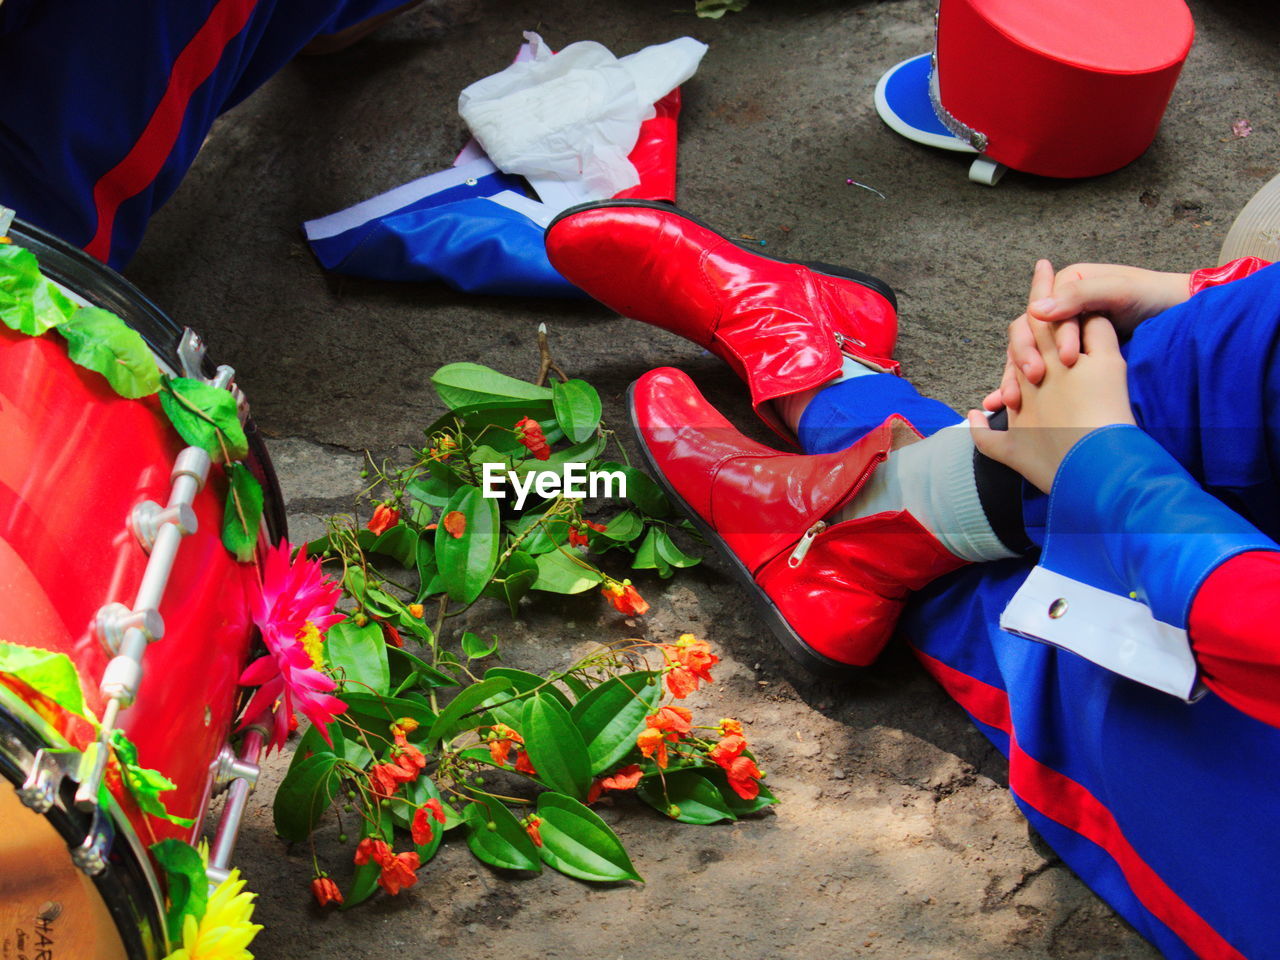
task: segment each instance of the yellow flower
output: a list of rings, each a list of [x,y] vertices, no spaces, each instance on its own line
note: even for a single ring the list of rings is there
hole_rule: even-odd
[[[301,641],[304,650],[310,658],[315,669],[319,670],[323,669],[323,655],[322,650],[323,638],[315,624],[307,620],[299,632],[297,639]]]
[[[204,917],[198,921],[189,914],[184,921],[182,946],[168,955],[164,960],[254,960],[247,947],[263,926],[251,922],[255,894],[243,892],[245,884],[236,869],[231,871],[227,879],[218,885],[210,896]]]

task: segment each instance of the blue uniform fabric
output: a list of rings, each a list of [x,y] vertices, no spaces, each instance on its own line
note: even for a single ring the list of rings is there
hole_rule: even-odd
[[[901,628],[920,657],[996,746],[1010,757],[1010,787],[1031,823],[1082,878],[1167,956],[1280,957],[1280,832],[1273,828],[1280,808],[1280,731],[1238,711],[1211,693],[1191,705],[1108,672],[1070,653],[999,630],[997,618],[1028,572],[1029,561],[1015,560],[969,567],[938,581],[912,600]],[[1280,265],[1210,290],[1142,324],[1126,348],[1131,399],[1138,424],[1211,493],[1275,541],[1280,528]],[[898,386],[877,395],[874,377],[862,377],[820,393],[801,420],[799,435],[810,452],[841,449],[892,412],[924,412],[926,425],[946,418],[932,400],[902,397]],[[1028,520],[1043,514],[1046,498],[1036,494],[1023,502]],[[858,410],[843,406],[855,393],[857,383]]]
[[[19,216],[81,247],[93,238],[98,225],[93,186],[128,154],[147,125],[168,86],[175,61],[221,4],[248,5],[247,21],[222,49],[216,68],[187,101],[177,139],[148,186],[121,204],[115,219],[107,262],[121,268],[137,249],[150,216],[172,195],[197,153],[215,119],[263,84],[316,36],[337,32],[404,3],[400,0],[6,0],[0,7],[0,58],[5,70],[5,91],[0,100],[0,202],[17,210]]]

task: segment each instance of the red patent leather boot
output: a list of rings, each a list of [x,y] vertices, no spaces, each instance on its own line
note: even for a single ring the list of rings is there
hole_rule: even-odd
[[[659,202],[608,200],[571,207],[551,222],[546,235],[547,252],[553,266],[572,283],[617,312],[681,335],[725,359],[748,385],[756,412],[785,439],[792,438],[766,401],[816,387],[838,375],[845,354],[876,369],[896,373],[899,365],[892,358],[897,332],[896,303],[889,285],[865,273],[825,264],[786,261],[746,249],[684,213]]]
[[[949,552],[908,512],[888,513],[830,524],[824,519],[851,500],[890,451],[920,438],[905,418],[894,416],[845,451],[816,455],[781,453],[745,438],[705,400],[685,373],[660,367],[633,383],[629,396],[633,426],[652,471],[706,537],[720,549],[790,654],[815,671],[870,664],[887,643],[909,594],[966,563]]]

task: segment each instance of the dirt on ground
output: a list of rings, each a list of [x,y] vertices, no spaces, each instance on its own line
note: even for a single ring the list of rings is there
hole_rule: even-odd
[[[716,22],[693,17],[690,0],[638,4],[627,0],[433,0],[345,54],[296,62],[218,124],[185,184],[156,219],[128,275],[179,321],[203,332],[217,361],[233,364],[275,455],[297,542],[316,532],[320,515],[350,510],[365,449],[383,456],[414,442],[441,408],[426,379],[442,363],[471,359],[523,378],[536,373],[535,326],[546,321],[561,364],[602,389],[606,420],[623,429],[626,384],[654,365],[681,366],[743,428],[755,432],[741,386],[716,359],[681,340],[584,302],[465,296],[437,286],[363,282],[324,274],[305,247],[298,225],[450,164],[467,135],[455,109],[459,89],[507,64],[526,29],[538,29],[554,47],[591,38],[622,54],[687,33],[711,44],[698,75],[686,85],[680,156],[680,204],[728,233],[754,235],[775,255],[845,264],[882,276],[899,292],[903,370],[926,392],[960,408],[974,405],[1001,370],[1005,325],[1019,310],[1034,259],[1110,261],[1184,270],[1213,263],[1235,212],[1277,171],[1276,17],[1265,2],[1194,0],[1198,37],[1154,146],[1133,165],[1103,178],[1057,182],[1011,172],[995,189],[967,182],[967,159],[913,145],[892,134],[874,114],[871,90],[886,67],[931,48],[934,5],[927,1],[761,0]],[[550,872],[532,879],[491,872],[451,838],[409,891],[343,913],[321,912],[310,900],[311,850],[275,838],[269,801],[289,756],[269,761],[236,856],[258,898],[261,960],[415,957],[614,960],[671,958],[1151,958],[1156,952],[1075,877],[1030,829],[1006,790],[1006,763],[900,646],[853,682],[816,679],[788,661],[720,562],[704,548],[705,563],[668,581],[638,577],[652,613],[628,622],[593,595],[527,602],[518,621],[490,605],[470,611],[468,627],[501,635],[507,663],[535,668],[565,665],[589,643],[635,636],[666,641],[689,630],[713,643],[723,662],[693,703],[702,715],[741,717],[781,804],[732,826],[683,826],[625,798],[603,807],[646,882],[594,888]],[[319,833],[318,856],[341,882],[352,852],[330,827]],[[1232,138],[1236,119],[1251,121],[1251,136]]]

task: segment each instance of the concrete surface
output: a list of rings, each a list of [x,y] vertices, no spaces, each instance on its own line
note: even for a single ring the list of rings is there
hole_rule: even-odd
[[[1012,173],[994,190],[966,182],[966,160],[906,143],[880,124],[870,91],[884,68],[931,45],[930,0],[756,2],[716,23],[689,16],[690,0],[638,4],[627,0],[436,0],[348,53],[294,64],[220,123],[180,192],[158,217],[128,274],[180,321],[202,330],[218,360],[233,363],[276,452],[298,534],[311,535],[320,514],[349,508],[363,448],[384,451],[414,440],[439,409],[425,379],[439,364],[468,358],[523,377],[535,373],[534,327],[546,320],[562,364],[601,387],[609,421],[622,425],[624,385],[652,365],[681,365],[746,425],[741,389],[717,362],[684,342],[585,304],[466,297],[437,287],[378,284],[325,276],[304,248],[298,224],[447,165],[466,137],[454,105],[459,88],[507,63],[523,29],[538,29],[554,45],[594,38],[622,54],[687,32],[712,45],[698,76],[687,85],[681,144],[681,204],[731,233],[753,233],[778,255],[848,264],[884,276],[900,293],[904,369],[926,391],[954,405],[972,405],[999,373],[1004,324],[1017,312],[1034,258],[1115,261],[1183,270],[1211,263],[1235,213],[1277,169],[1277,21],[1270,3],[1195,0],[1198,37],[1154,147],[1128,168],[1099,180],[1053,182]],[[626,802],[609,812],[648,883],[612,889],[592,889],[557,875],[515,880],[481,868],[460,843],[449,842],[408,894],[325,916],[309,902],[310,851],[274,839],[264,790],[243,835],[238,859],[259,899],[262,959],[406,956],[634,958],[666,957],[1143,958],[1155,953],[1036,840],[1004,790],[1005,763],[907,656],[894,652],[856,684],[817,683],[783,657],[715,559],[702,567],[669,583],[641,578],[654,612],[631,627],[591,596],[532,607],[518,623],[493,608],[473,612],[472,623],[502,633],[512,662],[551,666],[593,639],[693,631],[713,641],[725,662],[699,702],[709,714],[742,716],[782,802],[773,815],[723,828],[682,827]],[[351,854],[330,829],[320,836],[319,855],[341,879]],[[1252,136],[1230,141],[1235,118],[1251,120]],[[876,187],[886,198],[845,184],[849,177]]]

